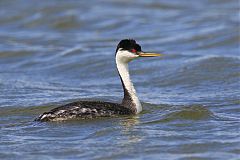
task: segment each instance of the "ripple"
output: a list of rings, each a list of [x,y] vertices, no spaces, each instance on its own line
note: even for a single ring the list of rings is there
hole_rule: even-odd
[[[176,111],[168,114],[166,115],[166,119],[171,120],[206,120],[212,117],[213,117],[213,113],[209,110],[208,111],[207,107],[199,106],[188,106],[190,107],[185,107],[181,108],[181,110],[180,111]]]
[[[151,120],[144,123],[148,124],[154,124],[178,121],[180,120],[181,121],[187,120],[198,121],[206,120],[214,118],[214,115],[207,107],[198,105],[193,105],[189,106],[169,106],[162,111],[163,113],[159,115],[153,116],[157,119],[155,120]],[[158,118],[161,117],[160,119]]]

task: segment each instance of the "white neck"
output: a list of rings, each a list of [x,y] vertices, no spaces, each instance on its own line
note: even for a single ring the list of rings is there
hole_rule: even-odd
[[[132,82],[131,81],[128,68],[128,62],[125,62],[121,60],[121,57],[117,56],[116,57],[116,62],[118,71],[121,77],[119,78],[121,78],[126,90],[127,90],[132,100],[132,104],[133,102],[136,108],[136,112],[138,113],[142,111],[142,107],[140,102],[138,98],[134,87]]]

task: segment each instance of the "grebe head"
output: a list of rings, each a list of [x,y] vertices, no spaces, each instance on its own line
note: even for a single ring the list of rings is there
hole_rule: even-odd
[[[136,41],[132,39],[123,39],[125,40],[121,40],[118,45],[116,51],[116,58],[120,61],[124,63],[127,63],[139,57],[150,57],[161,56],[161,54],[153,53],[149,53],[143,52],[140,45],[136,43]]]
[[[124,63],[124,62],[127,63],[138,57],[139,57],[137,53],[137,52],[141,52],[141,46],[138,44],[137,44],[135,40],[129,39],[123,39],[125,40],[121,40],[118,45],[116,51],[116,58],[120,61]]]

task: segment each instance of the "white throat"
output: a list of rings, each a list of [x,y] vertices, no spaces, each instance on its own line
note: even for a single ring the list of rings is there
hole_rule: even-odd
[[[121,54],[123,53],[118,54],[117,52],[116,57],[116,63],[118,71],[121,77],[126,90],[127,90],[131,98],[133,103],[135,104],[136,108],[136,112],[138,113],[142,111],[142,107],[140,102],[137,96],[136,91],[130,78],[128,66],[128,62],[132,60],[130,58],[129,61],[125,59],[127,57],[122,57]]]

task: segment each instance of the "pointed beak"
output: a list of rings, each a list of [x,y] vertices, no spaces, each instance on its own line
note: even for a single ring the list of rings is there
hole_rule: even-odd
[[[138,53],[139,57],[152,57],[163,56],[163,54],[157,53],[150,53],[144,52],[140,52]]]

